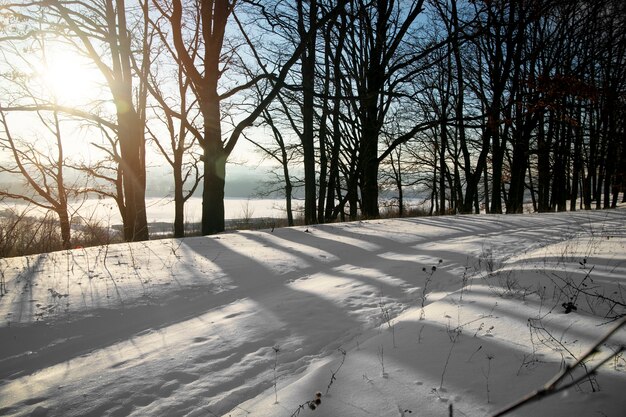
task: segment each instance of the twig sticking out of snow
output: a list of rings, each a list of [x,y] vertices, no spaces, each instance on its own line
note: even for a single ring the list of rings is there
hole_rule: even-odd
[[[278,354],[280,351],[280,346],[276,345],[272,347],[275,354],[274,360],[273,373],[274,373],[273,378],[274,379],[273,384],[275,396],[275,404],[278,404],[277,385],[277,370]]]
[[[334,371],[331,370],[331,378],[326,390],[325,395],[328,395],[331,387],[335,380],[337,379],[336,376],[339,371],[343,365],[345,361],[346,355],[347,354],[346,350],[340,347],[338,350],[342,355],[342,359],[337,369]]]
[[[308,407],[312,411],[316,410],[321,403],[322,393],[317,391],[313,400],[307,401],[299,405],[297,409],[292,413],[291,417],[295,417],[299,415],[301,411]],[[345,349],[341,348],[336,349],[342,354],[342,359],[337,369],[334,371],[331,370],[332,375],[326,391],[326,395],[328,395],[330,388],[336,379],[337,374],[343,365],[345,361],[346,353]]]
[[[441,376],[440,386],[439,389],[441,390],[443,387],[444,383],[444,379],[447,368],[449,364],[453,349],[461,333],[460,329],[457,328],[457,330],[453,332],[454,336],[451,336],[451,340],[452,344],[449,351],[443,370]]]
[[[526,404],[537,401],[552,395],[559,393],[579,384],[597,372],[599,368],[623,352],[626,348],[625,346],[620,346],[618,350],[612,352],[612,354],[604,358],[592,368],[588,369],[585,374],[575,379],[572,374],[575,369],[598,352],[600,347],[614,334],[621,328],[626,325],[626,317],[623,317],[617,324],[617,325],[591,347],[588,352],[579,358],[576,362],[567,365],[550,381],[541,388],[529,394],[492,415],[492,417],[499,417],[507,414],[517,409]],[[573,377],[571,381],[567,383],[561,383],[569,376]]]
[[[307,406],[310,410],[314,411],[321,403],[321,399],[322,395],[320,392],[316,392],[314,400],[310,400],[305,402],[305,403],[299,405],[298,407],[291,416],[291,417],[295,417],[299,415],[301,411],[305,409]]]

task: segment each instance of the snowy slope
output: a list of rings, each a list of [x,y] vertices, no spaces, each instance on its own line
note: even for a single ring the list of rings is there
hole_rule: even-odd
[[[386,220],[230,233],[214,236],[116,245],[0,260],[8,293],[0,299],[0,416],[449,416],[451,406],[455,416],[487,416],[547,382],[565,363],[571,363],[615,325],[615,318],[626,314],[626,208],[608,211],[509,216],[485,215]],[[599,374],[559,394],[515,410],[514,416],[625,416],[626,404],[626,358],[620,353],[601,367]],[[587,364],[588,368],[626,343],[626,328],[622,328],[602,346],[602,351]],[[315,400],[318,391],[322,401],[313,412],[307,404]],[[566,315],[563,304],[569,302],[573,311]]]

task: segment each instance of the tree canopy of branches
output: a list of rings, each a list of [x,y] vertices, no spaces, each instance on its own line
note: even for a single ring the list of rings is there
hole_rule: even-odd
[[[202,234],[224,231],[226,167],[244,133],[277,168],[289,209],[289,224],[294,224],[290,200],[303,191],[305,224],[380,215],[380,200],[397,196],[401,207],[410,196],[421,198],[431,213],[552,211],[615,207],[624,188],[626,157],[626,6],[620,1],[577,1],[395,0],[239,0],[143,0],[131,3],[120,0],[71,1],[63,0],[32,1],[1,4],[0,45],[17,57],[21,51],[46,51],[44,44],[57,43],[90,61],[107,90],[106,97],[95,96],[88,106],[74,106],[37,95],[26,63],[5,58],[1,68],[4,86],[20,83],[23,88],[5,88],[1,103],[3,158],[11,160],[10,172],[26,180],[28,196],[58,214],[64,225],[72,187],[62,173],[68,166],[59,116],[98,132],[106,140],[92,143],[104,157],[79,167],[97,182],[80,190],[113,196],[119,205],[126,240],[148,239],[145,197],[148,147],[151,143],[171,169],[175,204],[175,236],[184,236],[183,206],[197,188],[202,188]],[[15,113],[39,117],[57,144],[55,154],[43,154],[14,129]]]

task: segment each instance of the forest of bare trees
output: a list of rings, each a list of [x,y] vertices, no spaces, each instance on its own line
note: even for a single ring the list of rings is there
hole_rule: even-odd
[[[519,213],[528,208],[541,212],[615,207],[623,195],[626,172],[626,5],[622,0],[589,1],[537,0],[288,0],[0,0],[0,172],[20,179],[21,190],[0,189],[0,198],[22,199],[57,214],[64,247],[72,246],[70,200],[96,194],[115,198],[122,220],[125,241],[149,239],[145,199],[148,165],[168,165],[176,204],[174,236],[185,236],[184,204],[196,189],[202,190],[202,234],[224,231],[224,184],[228,181],[227,162],[238,154],[238,142],[249,141],[259,150],[255,158],[271,161],[276,166],[274,187],[286,198],[288,224],[294,224],[291,201],[298,189],[304,197],[304,223],[310,224],[379,216],[382,196],[395,196],[402,216],[405,194],[422,195],[431,214],[479,213]],[[80,103],[68,103],[35,76],[57,50],[70,51],[98,76],[99,88]],[[86,159],[72,152],[77,139],[89,143],[99,158]]]

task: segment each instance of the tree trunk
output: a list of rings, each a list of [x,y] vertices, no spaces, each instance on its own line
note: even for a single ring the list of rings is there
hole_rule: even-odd
[[[56,212],[59,218],[59,223],[61,231],[61,237],[62,241],[63,249],[71,249],[71,243],[70,241],[71,237],[71,229],[70,222],[67,210],[67,206],[65,206],[65,209],[62,208]]]
[[[492,185],[491,190],[492,194],[491,203],[491,208],[490,212],[496,214],[502,214],[502,195],[501,191],[503,186],[502,181],[503,169],[504,145],[500,143],[500,140],[496,135],[493,140],[494,142],[494,148],[492,154]]]
[[[207,235],[219,233],[225,230],[224,209],[224,197],[225,175],[226,156],[220,148],[216,147],[212,151],[205,153],[204,168],[202,214],[202,234]]]
[[[537,137],[538,145],[537,153],[538,161],[537,170],[538,174],[537,185],[538,212],[546,212],[550,210],[549,196],[550,186],[550,139],[552,135],[551,131],[553,130],[553,118],[551,112],[548,121],[548,132],[547,136],[544,127],[545,120],[543,117],[539,124],[538,139]]]
[[[292,204],[292,193],[293,187],[290,179],[288,170],[287,165],[284,165],[285,185],[285,192],[286,210],[287,214],[288,226],[294,226],[294,222]]]
[[[532,173],[531,164],[529,163],[527,168],[528,172],[528,176],[529,182],[528,187],[530,192],[533,209],[534,212],[538,212],[538,206],[536,196],[536,192],[533,181],[533,177]]]
[[[350,165],[348,169],[346,181],[347,181],[347,187],[346,194],[345,198],[349,205],[349,217],[350,221],[357,220],[358,216],[358,189],[359,187],[358,168],[357,169],[358,160],[356,156],[353,151],[352,157],[350,161]],[[343,213],[343,206],[342,211]]]
[[[174,202],[175,206],[174,223],[174,238],[181,238],[185,236],[184,217],[184,196],[182,174],[180,170],[175,168],[182,166],[177,163],[175,167],[173,172],[174,186]]]
[[[488,168],[486,164],[484,164],[484,173],[483,177],[484,183],[484,191],[485,207],[485,211],[487,214],[491,213],[490,205],[489,192],[489,183]],[[478,200],[478,192],[476,192],[476,200]],[[479,214],[478,210],[476,210],[476,214]]]
[[[360,156],[362,161],[361,186],[361,196],[362,200],[361,211],[364,218],[379,218],[378,193],[378,170],[379,166],[377,157],[378,151],[378,137],[377,137],[368,139],[362,138],[362,144]]]
[[[464,161],[467,173],[469,170],[470,160],[466,145],[466,138],[464,122],[464,98],[465,88],[463,67],[463,63],[460,48],[460,44],[458,35],[459,31],[459,25],[457,9],[457,0],[451,0],[451,21],[456,34],[453,39],[451,45],[455,63],[457,88],[456,94],[455,111],[455,116],[458,132],[458,141],[461,145],[462,150],[464,154]],[[463,192],[459,167],[460,161],[459,154],[457,151],[455,141],[455,156],[454,167],[455,189],[456,198],[455,201],[455,206],[457,213],[460,209],[464,209],[463,204]]]
[[[303,123],[301,139],[303,150],[304,176],[305,199],[304,204],[304,224],[317,224],[316,207],[316,186],[314,132],[314,100],[316,52],[315,46],[316,36],[311,36],[307,41],[307,45],[301,57],[301,70],[303,98],[302,105],[302,117]],[[306,38],[307,32],[305,21],[305,13],[302,0],[298,0],[298,31],[302,41]],[[310,0],[307,18],[309,28],[315,27],[317,18],[317,0]]]
[[[220,105],[216,94],[213,100],[202,103],[201,109],[203,109],[204,123],[203,164],[204,169],[202,203],[202,235],[219,233],[225,230],[224,211],[225,168],[227,157],[222,143],[220,117]],[[214,82],[217,83],[217,77]]]
[[[381,70],[376,62],[371,62],[370,72],[368,76],[368,86],[377,86],[373,89],[367,91],[362,99],[361,118],[362,132],[359,149],[359,163],[358,167],[360,171],[361,207],[362,215],[366,218],[379,218],[378,193],[378,172],[379,168],[378,153],[378,144],[380,127],[378,121],[378,108],[379,86],[381,83]]]
[[[118,108],[118,117],[119,129],[118,133],[120,145],[122,177],[125,207],[125,214],[124,235],[126,241],[141,241],[149,239],[145,201],[145,145],[143,133],[143,124],[134,110],[125,108],[122,104]]]
[[[490,213],[498,214],[502,214],[502,196],[501,192],[502,186],[503,164],[504,154],[506,143],[504,137],[501,141],[501,134],[499,125],[501,101],[498,95],[494,100],[491,110],[488,115],[487,128],[491,130],[492,146],[492,182],[491,191],[492,193]],[[500,94],[499,90],[494,94]],[[487,190],[485,192],[487,196]]]
[[[475,209],[475,202],[478,201],[478,187],[482,172],[486,169],[486,162],[488,153],[490,149],[491,130],[487,128],[484,131],[482,137],[482,146],[474,172],[472,172],[471,163],[471,156],[466,143],[461,140],[461,148],[464,156],[465,166],[466,188],[462,210],[462,213],[467,214],[472,213],[474,204],[474,211]],[[485,190],[487,194],[488,196],[488,190]]]
[[[576,211],[577,202],[579,195],[579,184],[582,167],[582,152],[583,138],[582,129],[578,126],[575,130],[575,135],[572,178],[570,207],[570,211]],[[579,105],[577,115],[578,120],[581,120],[581,110]]]
[[[327,130],[325,127],[325,117],[323,117],[320,127],[319,138],[319,150],[320,154],[319,163],[320,167],[319,180],[319,191],[317,200],[317,213],[316,220],[321,223],[324,223],[325,205],[325,201],[328,185],[328,159],[326,149],[326,134]]]
[[[447,109],[442,109],[445,114],[442,119],[441,130],[439,155],[439,208],[438,212],[441,216],[446,214],[446,192],[445,194],[446,186],[445,182],[446,162],[445,154],[447,147],[447,137],[448,133],[447,128]],[[447,104],[447,100],[445,100],[446,106]]]
[[[404,217],[404,207],[403,188],[400,173],[399,174],[399,179],[397,183],[398,193],[398,201],[399,209],[398,216],[400,217]]]
[[[328,182],[324,216],[326,221],[330,221],[337,217],[332,215],[335,210],[336,190],[339,186],[339,159],[341,148],[341,142],[342,138],[340,122],[341,112],[342,76],[341,56],[345,45],[345,35],[347,23],[345,13],[341,13],[337,28],[339,34],[339,40],[333,55],[332,55],[333,81],[334,95],[332,113],[332,144],[330,160],[330,164],[328,172]]]
[[[515,140],[513,151],[513,156],[511,166],[511,179],[508,198],[506,206],[506,210],[507,214],[514,213],[522,213],[523,211],[525,184],[526,173],[528,165],[530,131],[531,131],[529,118],[524,118],[525,122],[523,127],[518,127],[519,134]],[[519,116],[518,120],[523,119]]]
[[[568,163],[568,152],[569,152],[567,136],[567,132],[563,123],[558,119],[562,118],[557,114],[555,117],[555,149],[553,155],[554,163],[552,167],[552,180],[550,205],[552,210],[556,210],[560,212],[566,211],[567,191],[567,178],[566,171]]]

